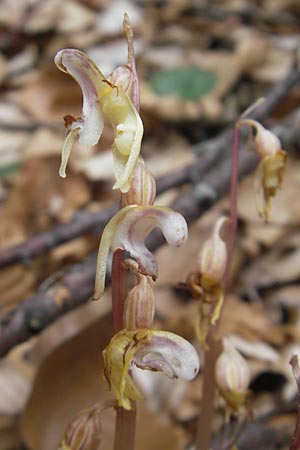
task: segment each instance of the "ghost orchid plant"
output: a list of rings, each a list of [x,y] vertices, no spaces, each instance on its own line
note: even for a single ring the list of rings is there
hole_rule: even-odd
[[[82,144],[91,146],[97,144],[103,131],[105,115],[113,127],[114,135],[112,150],[116,180],[113,188],[121,191],[122,207],[109,222],[103,232],[99,248],[97,264],[94,299],[99,300],[104,293],[106,270],[109,252],[113,252],[112,273],[112,298],[115,335],[103,352],[105,377],[115,397],[117,414],[114,450],[134,450],[134,441],[135,401],[143,399],[143,393],[134,378],[132,370],[134,366],[144,370],[160,371],[172,378],[180,377],[189,380],[193,379],[199,371],[199,357],[193,346],[183,338],[170,332],[151,329],[155,310],[154,297],[151,284],[158,276],[157,260],[145,245],[146,236],[156,227],[160,228],[168,243],[176,247],[184,244],[187,239],[187,225],[185,219],[178,213],[169,208],[153,205],[156,192],[155,181],[153,176],[140,155],[143,126],[139,113],[139,90],[133,50],[133,35],[128,16],[124,15],[124,30],[128,45],[128,61],[126,65],[117,68],[107,79],[92,60],[79,50],[65,49],[58,52],[55,58],[55,62],[59,69],[73,77],[81,88],[83,96],[82,115],[78,118],[65,116],[66,136],[62,151],[62,159],[59,172],[62,177],[66,177],[66,166],[76,138]],[[126,274],[129,268],[138,281],[127,295]],[[125,249],[131,257],[124,260]],[[88,449],[83,445],[82,450]]]

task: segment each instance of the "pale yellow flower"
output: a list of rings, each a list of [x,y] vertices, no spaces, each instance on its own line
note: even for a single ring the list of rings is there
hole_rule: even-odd
[[[92,146],[97,144],[101,136],[104,124],[103,113],[107,116],[114,130],[114,140],[112,147],[116,180],[114,187],[124,193],[128,191],[132,174],[139,155],[143,133],[143,126],[140,116],[130,98],[123,88],[122,83],[114,84],[105,77],[93,61],[81,51],[74,49],[65,49],[58,52],[55,58],[55,63],[60,70],[72,76],[77,82],[82,90],[83,98],[82,116],[74,119],[71,115],[66,118],[67,133],[62,151],[62,160],[59,173],[62,177],[66,176],[65,170],[73,145],[77,138],[82,145]]]

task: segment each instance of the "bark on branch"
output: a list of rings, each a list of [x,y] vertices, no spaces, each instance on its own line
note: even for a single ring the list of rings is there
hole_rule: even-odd
[[[49,251],[59,245],[83,235],[92,232],[101,232],[107,222],[118,209],[118,205],[116,204],[108,208],[103,209],[96,213],[92,213],[85,211],[80,212],[76,214],[72,221],[66,224],[58,225],[47,231],[39,233],[29,239],[21,244],[0,250],[0,269],[18,262],[28,263],[34,258]],[[194,150],[199,156],[195,162],[186,166],[181,169],[166,175],[157,180],[157,192],[160,193],[172,188],[187,183],[193,184],[201,179],[204,173],[210,169],[222,159],[228,157],[228,148],[230,148],[232,137],[232,129],[230,128],[219,134],[216,138],[210,139],[198,145],[194,146]],[[265,102],[258,107],[252,117],[258,120],[263,121],[270,113],[287,95],[292,88],[300,79],[300,69],[296,63],[287,76],[272,88],[266,97]]]
[[[23,301],[11,312],[0,319],[0,356],[3,356],[13,347],[41,331],[62,315],[88,301],[92,295],[94,286],[96,255],[94,254],[75,266],[57,282],[44,292],[38,293]],[[172,207],[179,212],[183,214],[189,223],[198,218],[210,208],[213,204],[227,193],[230,180],[230,158],[222,160],[202,178],[201,182],[197,184],[176,199]],[[289,121],[272,129],[281,139],[285,149],[298,142],[298,131],[299,113],[292,115]],[[255,167],[257,160],[256,155],[242,150],[240,162],[240,176],[248,175]],[[152,251],[165,243],[161,233],[153,233],[149,246]]]

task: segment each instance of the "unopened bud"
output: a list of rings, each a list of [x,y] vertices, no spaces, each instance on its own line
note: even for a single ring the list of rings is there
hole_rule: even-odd
[[[150,284],[149,277],[143,275],[139,275],[139,281],[137,285],[132,288],[127,297],[124,308],[124,315],[123,320],[124,324],[124,328],[128,330],[133,330],[145,328],[151,328],[154,316],[155,308],[155,302],[153,292]]]
[[[211,237],[205,241],[200,252],[200,272],[202,276],[202,286],[206,289],[208,289],[216,284],[220,284],[226,268],[227,260],[227,250],[226,243],[221,236],[221,232],[224,225],[229,223],[229,219],[225,217],[220,217],[216,223]]]
[[[228,338],[223,338],[223,351],[217,360],[215,372],[216,382],[221,393],[224,398],[233,409],[237,409],[241,406],[245,404],[245,402],[248,390],[248,386],[250,381],[250,372],[246,361],[236,349]]]
[[[138,77],[136,71],[134,51],[133,42],[133,32],[129,18],[127,12],[124,15],[123,27],[128,47],[128,59],[127,64],[119,67],[110,75],[109,80],[111,83],[116,85],[121,88],[126,93],[133,103],[139,112],[140,107],[139,88],[139,84]]]
[[[147,167],[142,158],[139,158],[136,164],[131,180],[130,187],[127,193],[123,193],[123,206],[134,204],[141,206],[152,206],[154,203],[156,195],[156,185],[155,180],[149,168]]]
[[[98,405],[93,406],[93,407],[83,410],[69,422],[67,426],[58,450],[98,450],[102,439],[102,431],[100,419],[100,410]]]

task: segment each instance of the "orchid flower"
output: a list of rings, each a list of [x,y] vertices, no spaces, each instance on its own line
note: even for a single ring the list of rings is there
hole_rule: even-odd
[[[97,300],[103,296],[108,255],[110,250],[113,252],[119,249],[127,250],[133,258],[137,261],[139,270],[142,273],[156,279],[157,275],[157,262],[153,255],[146,247],[144,242],[147,236],[154,228],[159,227],[162,231],[166,239],[169,244],[176,247],[182,245],[187,239],[188,234],[186,221],[180,214],[167,207],[153,206],[149,206],[143,207],[135,205],[130,205],[123,208],[117,213],[112,218],[103,231],[100,243],[97,262],[96,277],[94,299]]]
[[[214,325],[219,318],[224,299],[224,295],[222,283],[223,278],[226,268],[228,255],[227,254],[227,246],[225,241],[221,235],[223,228],[231,222],[227,217],[220,217],[215,224],[211,237],[205,241],[200,252],[200,262],[201,286],[204,290],[205,294],[205,301],[215,305],[211,318],[211,324]]]
[[[142,369],[163,372],[170,378],[183,378],[187,380],[192,380],[198,373],[200,364],[198,354],[192,345],[187,341],[181,337],[169,332],[145,329],[141,329],[137,331],[122,330],[113,337],[103,353],[105,368],[104,372],[110,386],[116,396],[119,406],[128,410],[132,409],[130,400],[139,400],[143,399],[143,395],[135,384],[131,375],[130,370],[134,365]]]
[[[62,151],[62,160],[59,172],[62,177],[66,176],[66,166],[73,146],[77,138],[82,145],[92,146],[97,144],[101,136],[104,124],[103,112],[106,116],[114,129],[114,141],[112,145],[116,182],[113,187],[124,192],[128,191],[132,174],[139,155],[143,133],[143,125],[139,114],[130,97],[132,95],[133,101],[138,102],[136,90],[136,75],[133,56],[132,37],[129,33],[125,15],[124,26],[126,21],[130,65],[126,69],[123,67],[119,68],[107,79],[92,60],[81,51],[74,49],[65,49],[58,52],[55,57],[55,63],[60,70],[72,76],[81,88],[83,96],[82,114],[80,118],[75,118],[71,116],[66,116],[65,121],[67,132]],[[129,75],[123,73],[130,71]]]
[[[280,141],[275,134],[266,129],[257,121],[250,119],[242,119],[237,124],[238,127],[245,125],[247,125],[255,129],[256,134],[253,140],[257,154],[260,156],[261,160],[256,170],[254,183],[256,194],[256,202],[259,215],[267,222],[269,221],[270,213],[270,203],[271,197],[275,195],[277,191],[281,186],[283,179],[284,171],[286,163],[286,152],[282,150]]]
[[[197,271],[189,273],[184,283],[180,283],[183,288],[187,289],[198,302],[199,308],[199,313],[196,319],[195,326],[195,332],[200,343],[208,350],[206,340],[208,332],[211,326],[216,324],[220,316],[224,300],[224,293],[223,278],[226,271],[228,256],[226,237],[230,220],[226,217],[220,217],[215,224],[214,228],[211,235],[203,244],[199,254],[199,266]]]

